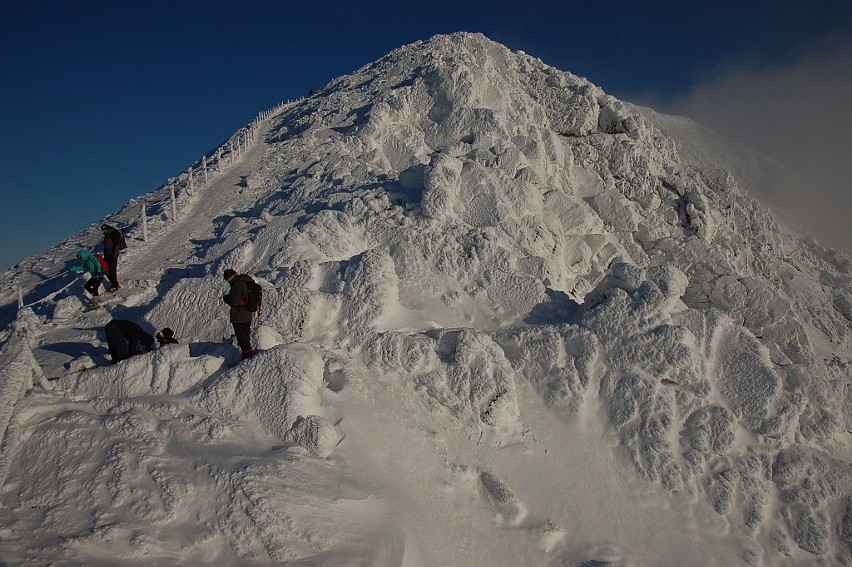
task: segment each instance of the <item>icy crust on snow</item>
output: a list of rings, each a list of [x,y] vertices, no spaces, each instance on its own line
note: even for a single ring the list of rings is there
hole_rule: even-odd
[[[302,446],[318,456],[327,456],[341,439],[333,426],[322,414],[320,395],[324,367],[322,359],[306,347],[281,345],[260,353],[250,360],[210,379],[188,395],[189,400],[198,407],[240,423],[252,423],[286,442]],[[291,354],[295,348],[297,356]]]
[[[268,445],[258,446],[258,438],[270,442],[245,422],[239,423],[173,399],[154,402],[138,399],[114,400],[101,398],[69,405],[60,415],[27,426],[22,441],[24,450],[37,451],[40,457],[26,467],[13,467],[7,481],[20,488],[5,493],[0,519],[4,537],[0,545],[5,559],[21,557],[20,564],[114,564],[117,556],[128,564],[279,564],[322,554],[376,553],[362,543],[376,539],[375,526],[362,523],[372,512],[366,503],[349,510],[339,504],[334,465],[293,451],[270,450]],[[334,525],[337,533],[329,534],[318,526]],[[65,443],[55,443],[56,430],[62,431]]]
[[[510,442],[520,433],[521,427],[513,369],[497,344],[489,336],[471,329],[443,329],[438,331],[412,335],[391,332],[374,335],[364,345],[362,349],[365,366],[410,381],[427,395],[430,403],[436,409],[450,411],[452,415],[476,430],[487,430],[498,443]]]
[[[59,380],[58,389],[77,399],[105,398],[114,400],[144,396],[185,394],[188,401],[207,412],[243,424],[250,424],[278,437],[281,441],[301,446],[315,454],[326,456],[340,439],[332,424],[321,413],[319,395],[323,377],[323,360],[309,350],[292,345],[274,345],[274,338],[256,358],[235,368],[226,368],[224,357],[210,355],[190,356],[190,344],[167,345],[146,356],[132,357],[120,364],[66,375]]]
[[[146,357],[136,356],[126,360],[122,364],[96,368],[80,372],[67,374],[59,379],[58,388],[72,396],[81,397],[104,397],[116,399],[154,394],[180,394],[220,369],[224,363],[224,358],[206,355],[191,357],[189,344],[178,344],[155,350]]]
[[[229,290],[227,284],[220,275],[201,278],[182,278],[168,285],[158,301],[148,310],[146,318],[155,329],[170,328],[176,331],[178,340],[191,338],[192,342],[210,342],[220,343],[224,338],[233,335],[233,329],[227,318],[222,316],[228,308],[223,299],[223,295]]]
[[[35,359],[29,344],[40,324],[31,309],[25,308],[20,310],[18,317],[10,330],[11,338],[0,347],[0,415],[0,449],[0,485],[5,481],[12,453],[17,442],[18,427],[12,423],[16,405],[21,397],[36,385],[47,388],[47,382],[40,366]]]
[[[361,558],[379,553],[354,543],[369,530],[353,518],[342,543],[323,530],[341,518],[376,517],[369,503],[360,503],[351,517],[320,499],[324,524],[306,521],[276,466],[328,473],[324,459],[279,461],[240,454],[250,437],[316,457],[332,457],[343,434],[341,421],[323,404],[322,387],[338,394],[365,380],[402,392],[412,390],[445,430],[499,448],[526,440],[518,381],[525,381],[568,423],[600,416],[619,441],[616,451],[646,480],[692,501],[706,502],[746,542],[743,559],[750,564],[796,561],[851,562],[852,509],[848,431],[852,430],[850,374],[852,292],[849,261],[811,241],[792,238],[740,186],[740,177],[690,153],[682,158],[676,140],[661,134],[651,114],[615,99],[587,81],[473,34],[453,34],[403,47],[287,108],[272,120],[266,155],[251,176],[252,204],[215,220],[215,237],[196,251],[188,277],[162,282],[134,298],[137,313],[153,326],[178,328],[182,343],[117,365],[64,376],[59,383],[74,405],[25,431],[10,417],[20,394],[33,383],[31,343],[9,339],[0,352],[15,370],[4,374],[4,468],[12,472],[3,503],[16,513],[1,520],[17,546],[32,529],[44,559],[72,558],[125,545],[138,556],[162,557],[179,548],[185,561],[203,558],[205,547],[225,563],[338,559],[341,544]],[[235,349],[221,343],[233,333],[222,301],[224,268],[250,273],[265,288],[261,322],[253,337],[261,352],[232,368]],[[484,468],[472,476],[503,528],[523,526],[528,507],[499,475]],[[193,473],[168,471],[162,453],[188,447],[199,462]],[[86,469],[96,480],[78,495],[60,479],[44,489],[55,468],[62,476]],[[564,529],[547,520],[529,529],[549,550],[558,545]],[[31,475],[7,463],[30,452],[44,452],[42,468]],[[69,299],[48,313],[33,325],[78,313],[79,304]],[[72,450],[65,454],[50,443],[51,426],[67,435]],[[193,535],[188,542],[151,536],[177,526]],[[49,526],[66,526],[75,536],[58,543]],[[203,448],[224,454],[224,463],[204,461]],[[214,495],[209,509],[186,502]],[[187,507],[201,519],[197,524],[180,515]]]
[[[743,533],[772,529],[768,510],[774,493],[765,469],[752,464],[773,459],[780,446],[802,436],[807,443],[832,451],[849,425],[848,351],[850,346],[849,263],[785,234],[764,208],[740,190],[736,178],[715,166],[680,159],[675,142],[661,134],[637,108],[614,99],[586,81],[473,35],[459,34],[408,46],[353,74],[332,82],[316,97],[281,117],[270,139],[279,146],[268,158],[269,181],[288,200],[269,203],[282,222],[273,263],[267,266],[259,256],[251,269],[273,272],[313,260],[324,284],[311,277],[285,293],[331,293],[340,309],[355,286],[339,297],[343,272],[320,267],[327,262],[352,262],[369,250],[382,256],[382,285],[363,284],[377,308],[337,320],[366,338],[367,360],[387,371],[407,363],[392,352],[431,352],[427,335],[370,334],[409,326],[406,314],[428,312],[431,325],[454,328],[466,324],[494,334],[514,368],[539,387],[546,400],[575,410],[593,390],[603,397],[608,415],[638,471],[673,491],[700,492]],[[465,391],[446,387],[443,375],[406,371],[438,404],[458,410]],[[554,308],[559,289],[567,293],[562,321],[543,318],[541,307]],[[817,351],[815,339],[844,357],[830,364]],[[780,525],[773,538],[793,538]],[[552,324],[512,329],[518,322]],[[305,212],[293,222],[299,202]],[[739,480],[723,480],[727,470]],[[584,307],[570,309],[570,298]]]
[[[532,328],[516,329],[499,334],[495,337],[512,363],[513,367],[538,388],[547,402],[555,406],[563,406],[575,411],[581,405],[588,390],[596,377],[595,366],[601,351],[600,342],[594,334],[572,325],[548,325]]]

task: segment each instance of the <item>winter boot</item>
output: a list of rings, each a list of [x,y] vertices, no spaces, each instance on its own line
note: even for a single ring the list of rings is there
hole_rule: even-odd
[[[101,307],[100,303],[99,298],[98,296],[93,296],[91,300],[90,306],[90,310],[96,310],[100,308]]]
[[[252,348],[251,347],[247,347],[242,349],[242,356],[241,360],[245,360],[253,356],[254,352]]]

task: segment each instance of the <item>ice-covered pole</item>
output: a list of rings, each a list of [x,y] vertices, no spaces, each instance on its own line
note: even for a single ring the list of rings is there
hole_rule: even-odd
[[[19,309],[23,308],[24,304],[23,297],[23,291],[21,286],[17,286],[17,293],[18,309]]]
[[[177,208],[175,192],[174,186],[175,185],[171,184],[169,185],[170,189],[171,203],[173,221],[178,219],[177,212]]]
[[[187,184],[188,190],[189,195],[192,196],[194,192],[194,183],[193,172],[192,167],[189,167],[187,171],[188,176],[188,180]]]
[[[207,183],[208,181],[207,161],[206,154],[202,159],[202,166],[204,173],[204,182]]]
[[[140,218],[141,222],[143,238],[143,241],[147,242],[148,240],[147,220],[145,208],[145,204],[144,201],[141,205],[141,214]]]

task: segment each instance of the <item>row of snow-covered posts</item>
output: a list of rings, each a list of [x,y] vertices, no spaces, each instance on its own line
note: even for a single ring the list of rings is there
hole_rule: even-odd
[[[224,167],[235,163],[250,148],[251,144],[255,141],[260,130],[260,123],[278,112],[286,106],[301,99],[295,101],[288,100],[258,114],[252,122],[239,130],[209,156],[205,155],[176,178],[169,179],[166,184],[169,189],[169,195],[167,199],[154,202],[142,202],[140,208],[140,225],[142,229],[142,237],[144,241],[148,242],[147,215],[148,207],[152,206],[169,204],[172,220],[178,220],[178,211],[177,200],[179,189],[183,187],[183,192],[191,198],[194,194],[198,183],[208,184],[218,174],[224,171]]]
[[[165,186],[169,188],[169,198],[154,202],[148,202],[142,201],[140,209],[140,223],[143,241],[148,242],[148,220],[147,207],[169,204],[172,220],[178,220],[178,208],[177,204],[178,190],[181,186],[188,197],[192,197],[195,192],[196,184],[202,182],[206,184],[212,179],[215,173],[221,173],[224,165],[231,165],[237,161],[256,139],[260,129],[260,123],[278,112],[286,106],[305,99],[303,98],[281,102],[273,107],[258,114],[249,125],[240,129],[220,147],[216,149],[215,154],[209,158],[205,155],[197,162],[176,178],[169,179]],[[17,303],[19,309],[25,306],[23,287],[17,286]],[[53,277],[59,277],[68,272],[63,273]]]

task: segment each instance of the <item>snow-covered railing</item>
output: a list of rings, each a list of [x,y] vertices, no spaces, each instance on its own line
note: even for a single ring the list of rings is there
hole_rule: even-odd
[[[235,164],[256,140],[261,130],[261,123],[288,106],[303,101],[305,97],[284,101],[258,114],[249,125],[241,128],[212,152],[203,156],[175,178],[170,178],[162,188],[168,190],[166,198],[150,201],[143,197],[139,199],[140,203],[138,213],[123,214],[129,207],[103,221],[127,229],[138,220],[142,240],[148,242],[148,217],[154,215],[161,214],[169,209],[171,220],[177,220],[180,210],[178,205],[182,196],[193,197],[199,184],[207,184],[224,171],[226,167]],[[55,295],[74,283],[73,281],[29,303],[24,303],[24,290],[19,286],[17,292],[18,310],[52,300]],[[71,272],[67,270],[39,282],[42,286],[48,281],[65,277]]]
[[[161,207],[159,211],[152,211],[155,215],[169,208],[172,220],[177,220],[179,213],[178,198],[185,194],[189,197],[194,196],[197,186],[202,183],[207,184],[224,171],[227,167],[236,163],[257,139],[261,123],[287,106],[304,99],[300,99],[284,101],[271,108],[259,113],[250,124],[240,129],[212,152],[203,156],[184,172],[166,182],[163,188],[168,188],[168,197],[153,202],[142,199],[139,216],[143,242],[148,241],[147,218],[152,213],[151,208]]]
[[[39,323],[32,311],[19,309],[17,319],[13,322],[10,338],[0,345],[0,367],[3,371],[0,375],[0,485],[4,484],[10,461],[13,454],[10,448],[16,444],[20,427],[13,423],[14,409],[20,398],[36,384],[40,384],[45,389],[51,389],[40,366],[33,355],[30,345]]]

